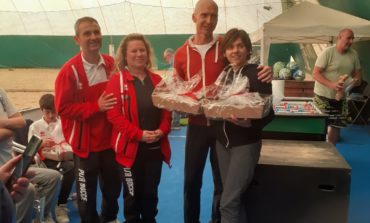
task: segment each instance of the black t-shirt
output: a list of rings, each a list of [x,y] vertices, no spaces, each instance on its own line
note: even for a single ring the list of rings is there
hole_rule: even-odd
[[[138,77],[134,77],[134,86],[136,94],[137,103],[137,107],[139,120],[139,125],[140,129],[147,130],[154,130],[158,129],[160,123],[161,115],[161,110],[153,105],[152,98],[151,96],[154,89],[154,86],[149,76],[147,75],[142,82]],[[139,148],[148,148],[152,149],[159,148],[160,142],[157,142],[148,144],[148,143],[140,142]]]

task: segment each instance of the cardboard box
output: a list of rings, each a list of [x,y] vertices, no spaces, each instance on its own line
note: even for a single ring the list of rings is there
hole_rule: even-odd
[[[161,93],[152,94],[152,97],[153,105],[159,108],[166,109],[170,111],[175,111],[197,115],[202,113],[201,106],[200,102],[199,101],[188,96],[182,95],[176,95],[174,94],[161,92]]]
[[[314,81],[307,81],[289,80],[285,80],[284,95],[286,97],[313,97],[314,95],[313,88],[314,90]]]
[[[246,118],[255,119],[259,119],[265,117],[269,112],[271,108],[272,102],[272,96],[261,96],[262,100],[258,100],[251,102],[248,97],[244,98],[247,103],[233,103],[233,97],[244,97],[239,95],[235,95],[223,100],[207,100],[203,101],[203,105],[202,106],[205,116],[209,118],[220,118],[227,119],[233,116],[236,118],[241,118],[248,119]]]

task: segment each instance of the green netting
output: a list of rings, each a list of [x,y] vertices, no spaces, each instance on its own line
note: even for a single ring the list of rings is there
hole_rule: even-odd
[[[79,49],[77,45],[73,42],[73,37],[69,36],[0,36],[0,67],[61,67],[69,58],[77,53]],[[150,42],[154,50],[157,68],[160,69],[164,69],[168,67],[163,60],[163,51],[167,48],[178,49],[190,35],[148,35],[147,38]],[[295,44],[281,44],[277,45],[273,45],[271,49],[270,61],[278,60],[289,61],[290,56],[299,53],[296,49]],[[102,53],[108,53],[108,46],[112,40],[116,50],[123,36],[106,37],[103,38],[103,42]]]
[[[0,36],[0,67],[6,68],[9,67],[47,67],[54,68],[62,66],[70,57],[76,54],[79,50],[78,46],[74,43],[72,36]],[[146,37],[150,41],[155,53],[157,65],[160,70],[166,67],[162,57],[164,49],[169,48],[175,49],[182,45],[189,35],[150,35]],[[112,40],[116,50],[123,36],[113,36],[112,38],[108,37],[104,37],[102,51],[104,53],[108,53],[108,46]]]
[[[0,36],[0,68],[33,68],[37,67],[54,68],[61,67],[65,62],[79,51],[78,47],[74,42],[72,36]],[[153,47],[156,59],[156,65],[158,69],[165,69],[168,67],[163,60],[163,51],[167,48],[171,48],[175,49],[182,45],[189,35],[148,35],[146,36]],[[296,60],[303,68],[303,63],[301,60],[301,55],[297,44],[273,44],[270,49],[269,64],[272,64],[277,61],[289,61],[290,56],[293,56]],[[354,48],[358,51],[363,68],[364,79],[369,81],[368,76],[369,65],[366,60],[370,53],[370,42],[354,43]],[[108,46],[112,40],[116,50],[123,36],[116,36],[110,37],[106,36],[103,40],[102,53],[108,53]]]

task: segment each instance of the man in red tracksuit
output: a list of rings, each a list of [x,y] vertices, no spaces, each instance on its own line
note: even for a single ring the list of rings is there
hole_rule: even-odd
[[[193,75],[200,74],[203,78],[193,91],[205,90],[206,86],[213,84],[225,66],[224,59],[220,49],[221,37],[214,36],[213,32],[217,25],[218,13],[218,5],[212,0],[199,0],[196,4],[192,17],[196,27],[196,34],[190,37],[176,52],[174,62],[174,68],[178,75],[185,80],[190,80]],[[184,223],[199,223],[200,207],[200,192],[202,184],[202,178],[208,151],[210,151],[210,158],[214,183],[214,188],[212,210],[212,223],[220,222],[220,218],[219,205],[222,191],[222,187],[215,148],[215,141],[212,130],[206,118],[202,115],[189,117],[189,123],[187,131],[185,150],[185,165],[184,188]],[[271,68],[266,66],[261,66],[257,68],[261,70],[258,74],[258,79],[264,82],[270,82],[272,78]]]
[[[71,145],[75,155],[74,159],[75,165],[76,182],[78,198],[78,205],[81,222],[91,223],[96,222],[116,222],[117,215],[119,208],[117,200],[120,194],[121,188],[121,180],[119,167],[115,160],[115,155],[110,143],[112,129],[111,125],[106,118],[106,111],[112,108],[116,102],[116,98],[111,94],[104,93],[106,85],[114,66],[113,58],[107,55],[100,54],[100,50],[102,42],[102,37],[99,24],[94,18],[88,17],[84,17],[77,20],[75,24],[75,35],[74,39],[76,44],[80,46],[81,52],[66,62],[61,69],[55,82],[55,101],[56,109],[61,118],[63,133],[67,142]],[[99,217],[96,208],[96,193],[98,181],[102,192],[102,201],[101,216]]]

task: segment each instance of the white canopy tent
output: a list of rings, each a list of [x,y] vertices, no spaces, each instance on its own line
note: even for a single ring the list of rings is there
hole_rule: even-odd
[[[370,39],[370,21],[316,4],[308,2],[302,2],[302,3],[292,7],[275,18],[263,24],[261,28],[251,34],[251,39],[253,43],[261,43],[261,63],[266,64],[268,63],[268,58],[270,45],[274,43],[333,43],[340,30],[344,28],[351,28],[355,34],[355,41]]]
[[[74,35],[73,30],[73,25],[76,19],[83,16],[91,16],[97,19],[101,26],[104,35],[123,35],[134,32],[146,34],[190,34],[194,32],[193,24],[191,17],[196,0],[0,0],[0,35],[40,35],[63,36]],[[236,27],[242,28],[249,32],[257,30],[259,26],[282,12],[282,2],[274,0],[215,0],[219,7],[219,21],[215,33],[225,33],[229,28]]]

